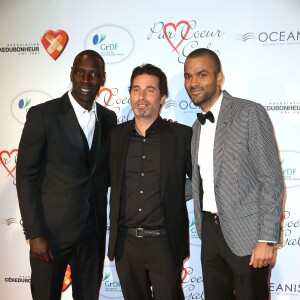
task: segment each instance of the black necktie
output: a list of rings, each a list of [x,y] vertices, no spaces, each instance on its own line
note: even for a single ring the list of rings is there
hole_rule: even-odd
[[[199,113],[197,113],[197,117],[201,124],[204,125],[206,121],[207,118],[210,122],[214,123],[214,117],[211,111],[209,111],[205,114]]]

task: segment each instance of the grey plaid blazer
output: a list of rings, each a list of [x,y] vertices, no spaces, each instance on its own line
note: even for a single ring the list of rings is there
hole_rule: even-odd
[[[284,189],[282,173],[277,147],[270,118],[262,105],[251,101],[233,97],[223,90],[223,98],[217,123],[214,145],[214,188],[221,228],[226,241],[232,252],[239,256],[250,255],[254,246],[258,240],[279,241],[280,231],[280,219]],[[192,184],[196,226],[199,236],[206,233],[201,233],[202,213],[202,200],[203,192],[198,163],[198,154],[201,125],[197,119],[193,125],[193,134],[191,147],[193,168],[192,179]]]

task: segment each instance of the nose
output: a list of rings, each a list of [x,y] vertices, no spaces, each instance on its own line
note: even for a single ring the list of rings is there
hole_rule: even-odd
[[[197,78],[198,77],[194,76],[190,78],[192,79],[190,81],[192,86],[199,84],[198,83]]]
[[[145,95],[145,91],[143,90],[141,90],[139,94],[139,99],[142,100],[144,99]]]
[[[86,71],[82,76],[81,78],[82,82],[88,82],[89,80],[89,75]]]

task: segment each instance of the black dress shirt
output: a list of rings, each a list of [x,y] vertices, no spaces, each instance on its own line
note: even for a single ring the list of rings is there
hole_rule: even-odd
[[[165,223],[160,193],[160,139],[161,125],[163,121],[159,116],[147,130],[145,137],[139,135],[133,126],[129,140],[123,178],[122,194],[120,216],[120,225],[129,228],[141,227],[151,229],[163,228]]]

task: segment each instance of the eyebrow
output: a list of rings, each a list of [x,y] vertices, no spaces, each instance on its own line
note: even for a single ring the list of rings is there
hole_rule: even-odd
[[[148,85],[144,88],[149,88],[158,89],[156,87],[151,85]],[[141,88],[140,85],[133,85],[132,88]]]
[[[197,74],[205,73],[209,73],[209,71],[205,69],[201,70],[200,70],[195,73],[195,74],[199,75]],[[190,75],[192,74],[188,72],[184,72],[184,75]]]
[[[88,70],[84,68],[80,67],[74,67],[73,69],[78,71],[93,72],[97,72],[101,73],[101,70],[95,69],[88,69]]]

